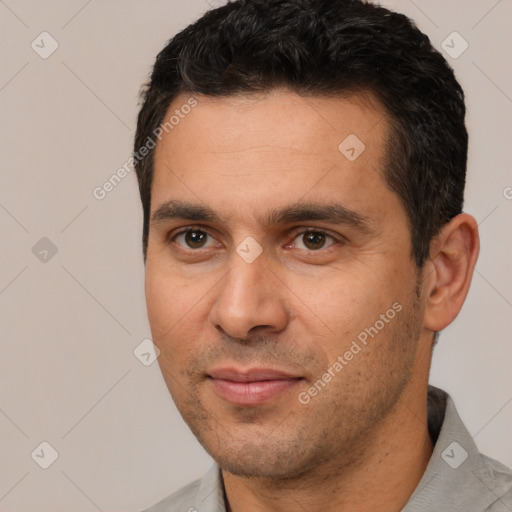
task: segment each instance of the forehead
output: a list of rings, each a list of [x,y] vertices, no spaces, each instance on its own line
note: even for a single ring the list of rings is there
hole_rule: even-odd
[[[281,148],[309,153],[328,153],[349,135],[355,135],[373,150],[386,138],[388,130],[388,116],[382,104],[368,91],[347,93],[334,96],[302,96],[284,89],[273,89],[267,93],[218,97],[182,93],[175,98],[167,110],[164,120],[172,120],[172,127],[159,144],[159,148],[181,146],[200,154],[212,149],[217,151],[249,148],[259,144],[270,147],[280,144]],[[194,108],[187,106],[193,101],[197,104]]]
[[[378,198],[388,190],[382,176],[389,130],[388,118],[384,108],[370,93],[355,93],[350,95],[331,97],[306,97],[284,90],[275,90],[267,94],[230,96],[220,98],[182,93],[171,103],[163,123],[173,116],[173,128],[163,135],[156,148],[152,189],[152,211],[162,202],[177,198],[237,212],[240,206],[257,210],[278,205],[280,200],[323,200],[340,200],[350,208]],[[193,108],[184,108],[192,97],[198,102]]]

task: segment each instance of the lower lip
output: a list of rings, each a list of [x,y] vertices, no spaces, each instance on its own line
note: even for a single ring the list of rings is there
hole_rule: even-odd
[[[211,381],[217,394],[232,404],[241,405],[256,405],[264,403],[272,399],[296,386],[301,379],[285,379],[247,382],[236,382],[227,380],[210,378]]]

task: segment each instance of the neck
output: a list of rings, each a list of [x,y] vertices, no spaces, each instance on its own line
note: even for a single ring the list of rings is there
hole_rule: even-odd
[[[291,512],[307,510],[311,512],[330,511],[342,512],[349,511],[368,512],[378,510],[388,512],[396,512],[403,508],[414,491],[425,471],[433,450],[433,445],[428,432],[426,404],[427,385],[425,381],[423,386],[408,385],[397,403],[386,417],[377,426],[341,457],[321,463],[305,474],[293,480],[274,480],[240,477],[223,471],[228,512],[273,512],[284,511]]]

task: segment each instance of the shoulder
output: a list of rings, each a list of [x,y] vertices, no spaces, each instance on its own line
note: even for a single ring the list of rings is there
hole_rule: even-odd
[[[157,503],[151,507],[142,512],[196,512],[196,511],[193,505],[201,483],[201,480],[196,480],[175,492]]]
[[[496,498],[485,511],[489,512],[508,512],[512,511],[512,469],[493,459],[482,454],[481,457],[481,467],[478,476],[489,490]]]

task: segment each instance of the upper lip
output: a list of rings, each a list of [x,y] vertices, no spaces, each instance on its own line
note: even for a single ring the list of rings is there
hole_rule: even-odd
[[[237,382],[252,382],[274,380],[284,380],[299,379],[300,377],[284,371],[267,368],[254,368],[243,370],[238,370],[231,368],[219,368],[211,371],[207,374],[212,378]]]

